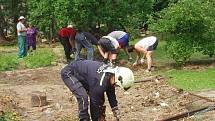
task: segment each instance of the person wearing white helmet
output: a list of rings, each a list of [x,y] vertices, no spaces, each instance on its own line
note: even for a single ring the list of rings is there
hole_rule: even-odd
[[[130,88],[134,82],[134,78],[133,73],[129,68],[121,67],[112,67],[101,62],[89,60],[81,60],[79,61],[75,61],[70,63],[65,67],[62,69],[61,73],[61,77],[65,84],[76,97],[78,102],[79,112],[79,117],[80,121],[90,121],[90,116],[92,121],[104,121],[105,119],[105,110],[104,101],[105,101],[104,97],[105,91],[110,105],[110,106],[117,121],[119,121],[120,117],[120,113],[118,107],[118,102],[116,98],[115,89],[115,85],[117,85],[126,90]],[[90,99],[90,112],[91,116],[89,115],[88,110],[88,96]]]
[[[25,17],[24,16],[20,16],[18,20],[20,22],[18,22],[16,27],[17,27],[18,42],[19,51],[18,56],[18,58],[22,58],[26,56],[27,55],[26,42],[26,33],[27,29],[24,24],[25,20]]]

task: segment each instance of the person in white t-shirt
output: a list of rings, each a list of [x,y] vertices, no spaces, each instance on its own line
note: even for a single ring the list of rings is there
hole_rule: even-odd
[[[19,49],[18,58],[22,58],[26,56],[27,55],[26,42],[26,33],[27,29],[24,25],[25,19],[23,16],[20,16],[18,20],[19,21],[17,25],[17,29],[18,41],[18,45]]]
[[[139,63],[143,63],[144,61],[144,57],[146,57],[147,61],[147,68],[146,72],[150,72],[152,67],[153,62],[152,55],[154,50],[156,50],[158,43],[157,37],[153,36],[149,36],[149,37],[144,38],[137,42],[134,46],[134,48],[137,54],[136,60],[134,64],[133,64],[134,66],[138,64]],[[143,56],[141,60],[141,57],[141,53],[143,53]]]

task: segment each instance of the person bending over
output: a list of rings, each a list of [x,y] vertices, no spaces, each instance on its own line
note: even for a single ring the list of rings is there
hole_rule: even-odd
[[[134,64],[133,64],[134,66],[138,64],[138,63],[142,63],[144,62],[143,60],[146,56],[147,62],[147,67],[146,72],[150,72],[152,70],[153,64],[152,66],[153,62],[153,58],[152,57],[154,50],[156,50],[158,43],[157,37],[153,36],[148,36],[150,37],[146,37],[137,42],[134,46],[134,48],[137,54],[136,60]],[[143,57],[141,59],[141,53],[143,53]]]
[[[105,99],[104,94],[106,92],[110,106],[117,121],[119,121],[120,117],[120,114],[118,106],[118,102],[116,98],[115,89],[115,85],[117,85],[126,90],[130,88],[134,82],[134,78],[133,73],[129,68],[121,67],[112,67],[101,62],[89,60],[82,60],[78,61],[74,61],[70,63],[65,67],[61,70],[61,77],[65,84],[76,97],[78,102],[79,117],[80,121],[90,121],[90,116],[92,120],[93,121],[105,121],[105,108],[104,103]],[[90,99],[90,114],[89,116],[88,107],[89,103],[88,102],[88,96]]]
[[[100,53],[103,57],[104,59],[104,63],[106,63],[107,65],[108,61],[112,64],[115,65],[116,61],[116,57],[118,53],[119,45],[118,41],[114,38],[110,36],[103,36],[98,42],[98,48]]]

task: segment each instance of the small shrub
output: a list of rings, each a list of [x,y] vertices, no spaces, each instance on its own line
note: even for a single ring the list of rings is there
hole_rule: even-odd
[[[194,49],[192,43],[188,43],[184,41],[189,38],[185,38],[175,37],[171,39],[169,37],[169,41],[167,41],[166,48],[167,52],[172,59],[176,62],[177,66],[181,66],[185,64],[185,62],[187,62],[190,58],[193,53],[194,53]],[[189,41],[188,39],[187,41]],[[177,40],[174,40],[175,39]]]
[[[37,50],[37,51],[34,55],[30,55],[25,58],[24,61],[25,59],[25,64],[27,68],[34,68],[47,66],[52,65],[50,64],[54,61],[55,57],[53,52],[51,51],[53,50],[47,49],[39,49],[41,50]]]

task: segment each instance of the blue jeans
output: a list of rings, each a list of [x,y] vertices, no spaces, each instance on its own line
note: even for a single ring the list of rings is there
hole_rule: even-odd
[[[26,56],[27,55],[26,44],[26,37],[21,35],[19,35],[18,38],[18,48],[19,46],[18,58],[22,58]]]
[[[87,49],[87,60],[93,60],[94,50],[93,51],[93,46],[86,38],[82,33],[77,33],[75,38],[76,42],[76,48],[77,50],[75,60],[80,60],[80,56],[81,50],[83,47]]]

